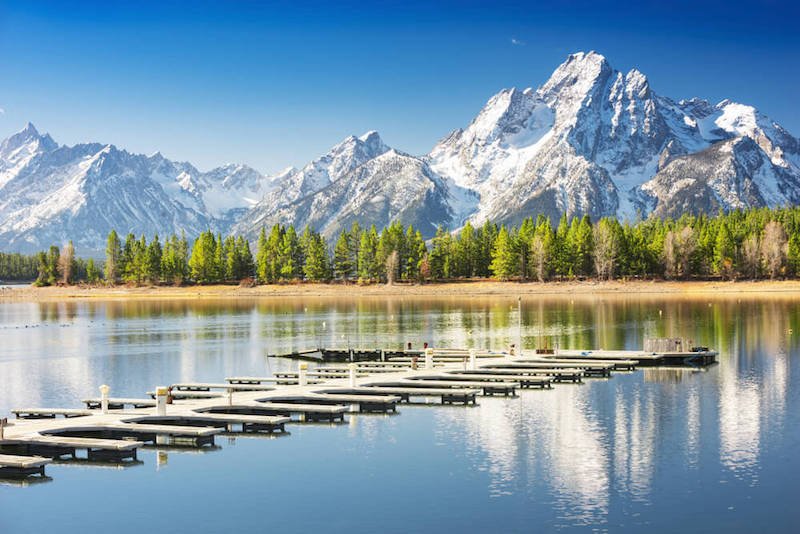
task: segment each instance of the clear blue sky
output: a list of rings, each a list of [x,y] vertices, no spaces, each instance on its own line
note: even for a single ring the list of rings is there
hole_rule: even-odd
[[[170,158],[191,161],[203,169],[228,162],[245,162],[266,173],[307,162],[347,135],[378,129],[388,144],[415,154],[425,153],[450,130],[467,124],[490,96],[505,87],[539,86],[570,52],[593,49],[605,55],[616,69],[636,67],[647,75],[655,92],[678,99],[699,96],[715,101],[729,98],[758,107],[798,136],[800,132],[800,9],[795,2],[756,0],[749,2],[656,1],[612,2],[575,0],[566,2],[282,2],[82,2],[78,8],[70,2],[0,1],[0,138],[22,128],[28,119],[62,143],[109,142],[138,153],[160,151]]]

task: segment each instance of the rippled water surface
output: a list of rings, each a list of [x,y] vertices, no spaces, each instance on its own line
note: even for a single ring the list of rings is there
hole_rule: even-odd
[[[545,339],[564,348],[640,348],[645,336],[683,336],[720,350],[720,364],[705,370],[644,370],[545,391],[523,391],[518,398],[480,398],[478,407],[403,406],[397,416],[354,415],[340,425],[290,425],[290,435],[275,438],[234,436],[218,438],[219,448],[202,452],[144,449],[139,464],[119,469],[70,463],[48,466],[49,481],[22,486],[0,480],[0,532],[84,532],[100,528],[116,532],[199,532],[254,531],[395,532],[588,530],[642,532],[754,531],[800,532],[800,509],[797,505],[800,440],[800,305],[796,299],[536,299],[529,296],[523,303],[523,343],[530,349]],[[345,300],[303,298],[282,300],[126,301],[47,303],[0,303],[0,415],[15,407],[79,407],[80,398],[96,395],[99,383],[110,384],[114,396],[140,396],[155,386],[182,381],[221,381],[226,375],[263,374],[297,364],[264,355],[317,346],[402,347],[404,343],[502,348],[517,338],[517,299]]]

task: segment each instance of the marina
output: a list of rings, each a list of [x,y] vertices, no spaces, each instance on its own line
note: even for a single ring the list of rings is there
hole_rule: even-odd
[[[47,458],[77,458],[77,451],[85,450],[88,461],[137,461],[137,450],[146,444],[202,447],[215,445],[214,438],[222,432],[286,432],[286,425],[305,423],[345,423],[347,413],[397,413],[396,404],[416,398],[439,398],[442,404],[476,405],[478,396],[518,396],[517,389],[548,389],[565,382],[580,385],[583,377],[610,378],[614,372],[633,372],[641,363],[638,351],[601,352],[596,359],[586,357],[593,351],[567,352],[567,358],[516,356],[512,353],[426,348],[419,357],[387,351],[347,351],[351,362],[345,366],[324,366],[319,370],[310,369],[307,363],[299,362],[297,371],[282,371],[266,377],[227,377],[224,382],[180,382],[148,392],[149,399],[111,397],[107,386],[100,386],[101,397],[82,399],[87,410],[34,408],[13,409],[17,422],[3,427],[0,437],[0,454],[6,455],[0,465],[1,472],[14,476],[43,476]],[[647,362],[663,362],[685,357],[668,354],[648,354]],[[706,349],[693,362],[715,363],[717,353]],[[365,354],[382,358],[365,365]],[[570,354],[580,354],[582,359],[570,359]],[[275,379],[292,381],[279,384]]]

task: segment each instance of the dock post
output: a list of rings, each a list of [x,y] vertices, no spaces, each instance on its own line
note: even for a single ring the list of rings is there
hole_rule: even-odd
[[[425,349],[425,369],[433,369],[433,349],[429,348]]]
[[[381,362],[385,362],[385,351],[386,350],[382,349],[380,351],[380,360]]]
[[[298,386],[307,386],[307,374],[308,364],[303,362],[299,364],[298,369]]]
[[[159,386],[161,387],[156,388],[156,415],[161,416],[166,416],[166,410],[168,391],[167,387]]]
[[[356,387],[356,379],[357,373],[356,375],[357,365],[354,363],[350,363],[349,366],[349,386],[352,388]]]
[[[469,349],[469,369],[471,370],[475,370],[476,368],[476,351],[474,348],[470,348],[472,349]]]
[[[108,414],[108,407],[109,403],[108,403],[110,388],[108,385],[103,384],[99,388],[101,395],[101,414]]]

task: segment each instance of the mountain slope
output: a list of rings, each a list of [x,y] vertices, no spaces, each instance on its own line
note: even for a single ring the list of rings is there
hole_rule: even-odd
[[[480,201],[472,218],[478,222],[489,219],[501,222],[515,222],[538,211],[555,217],[561,214],[601,216],[614,215],[628,219],[653,212],[663,215],[702,210],[705,206],[669,205],[669,197],[661,191],[671,175],[661,174],[661,179],[646,185],[678,156],[684,172],[702,173],[708,150],[713,144],[744,137],[751,138],[768,159],[758,181],[753,180],[753,191],[740,197],[733,193],[720,200],[721,208],[782,204],[794,198],[775,189],[771,177],[779,175],[782,185],[796,190],[800,182],[798,140],[752,108],[727,101],[714,106],[698,99],[676,103],[653,92],[646,77],[635,69],[625,74],[613,69],[602,55],[591,52],[572,54],[538,90],[505,90],[495,95],[467,128],[453,132],[434,147],[429,156],[431,167],[441,175],[480,193]],[[720,152],[717,158],[730,153],[725,166],[733,179],[733,168],[746,175],[750,167],[735,164],[731,159],[736,152]]]
[[[7,250],[34,251],[73,239],[78,250],[93,253],[103,250],[106,235],[113,228],[123,233],[147,234],[185,231],[191,237],[206,228],[225,230],[237,216],[256,202],[266,190],[269,182],[256,171],[244,166],[226,166],[203,174],[190,164],[170,161],[157,153],[150,157],[128,153],[111,145],[82,144],[71,147],[60,146],[48,135],[42,135],[29,123],[25,129],[6,140],[0,147],[0,248]]]

